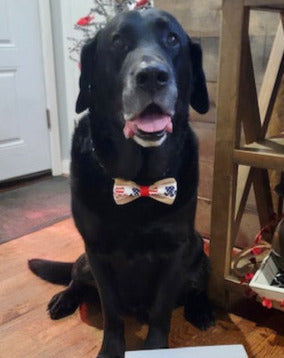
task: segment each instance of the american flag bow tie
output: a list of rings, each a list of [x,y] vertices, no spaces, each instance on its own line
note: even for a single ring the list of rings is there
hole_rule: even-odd
[[[138,186],[135,182],[131,181],[126,181],[119,178],[114,179],[113,196],[116,204],[121,205],[126,204],[140,197],[149,197],[165,204],[172,205],[176,197],[177,191],[177,181],[173,178],[167,178],[156,182],[150,186]]]

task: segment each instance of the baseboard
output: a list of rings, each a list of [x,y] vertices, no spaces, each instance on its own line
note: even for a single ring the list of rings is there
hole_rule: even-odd
[[[70,159],[63,159],[62,162],[62,174],[65,175],[70,175]]]

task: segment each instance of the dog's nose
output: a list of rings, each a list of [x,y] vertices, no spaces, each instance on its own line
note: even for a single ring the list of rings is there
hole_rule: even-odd
[[[167,69],[165,65],[161,63],[156,63],[158,64],[148,65],[148,66],[141,69],[140,69],[136,75],[136,83],[138,87],[146,91],[148,91],[152,92],[161,89],[166,86],[169,80],[169,74]]]

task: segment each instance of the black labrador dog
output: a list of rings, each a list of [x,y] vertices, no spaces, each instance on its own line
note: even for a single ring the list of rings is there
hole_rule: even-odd
[[[72,209],[76,225],[84,240],[86,251],[75,264],[63,264],[37,260],[30,260],[30,267],[36,274],[49,281],[70,285],[67,289],[53,297],[48,307],[52,318],[57,319],[72,313],[91,291],[97,291],[102,305],[104,321],[104,336],[99,358],[120,358],[124,356],[125,347],[123,314],[133,314],[140,320],[150,325],[144,348],[150,349],[167,347],[172,309],[179,304],[184,305],[185,318],[201,329],[205,329],[214,323],[212,309],[207,297],[206,290],[209,267],[200,235],[196,232],[194,226],[197,198],[198,176],[198,145],[196,137],[189,125],[189,104],[200,113],[208,112],[209,102],[204,73],[202,67],[202,54],[200,46],[192,42],[175,18],[163,11],[150,9],[142,12],[134,11],[123,13],[116,17],[83,48],[81,58],[80,91],[76,106],[77,113],[89,109],[76,127],[73,139],[71,173]]]

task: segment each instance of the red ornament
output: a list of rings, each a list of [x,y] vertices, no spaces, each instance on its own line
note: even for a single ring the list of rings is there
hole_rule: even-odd
[[[247,282],[251,280],[254,276],[255,275],[251,272],[247,272],[249,273],[246,273],[245,278]]]
[[[141,0],[136,3],[136,7],[140,7],[147,4],[148,2],[148,0]]]
[[[252,247],[251,253],[255,256],[259,255],[261,253],[262,249],[258,247],[254,247],[253,249]]]
[[[79,309],[81,319],[84,323],[88,324],[88,309],[86,304],[85,303],[81,303],[83,304],[80,304]]]
[[[85,26],[89,24],[94,18],[94,16],[89,16],[89,15],[81,18],[77,21],[77,25],[81,26]]]
[[[272,301],[270,299],[264,298],[263,297],[262,304],[263,306],[269,308],[267,309],[271,309],[272,307]]]
[[[250,282],[254,275],[252,272],[247,272],[249,273],[246,273],[244,277],[241,281],[241,283],[246,283]]]
[[[254,274],[252,272],[248,272],[248,274],[247,272],[245,276],[246,280],[251,280],[253,278]]]

